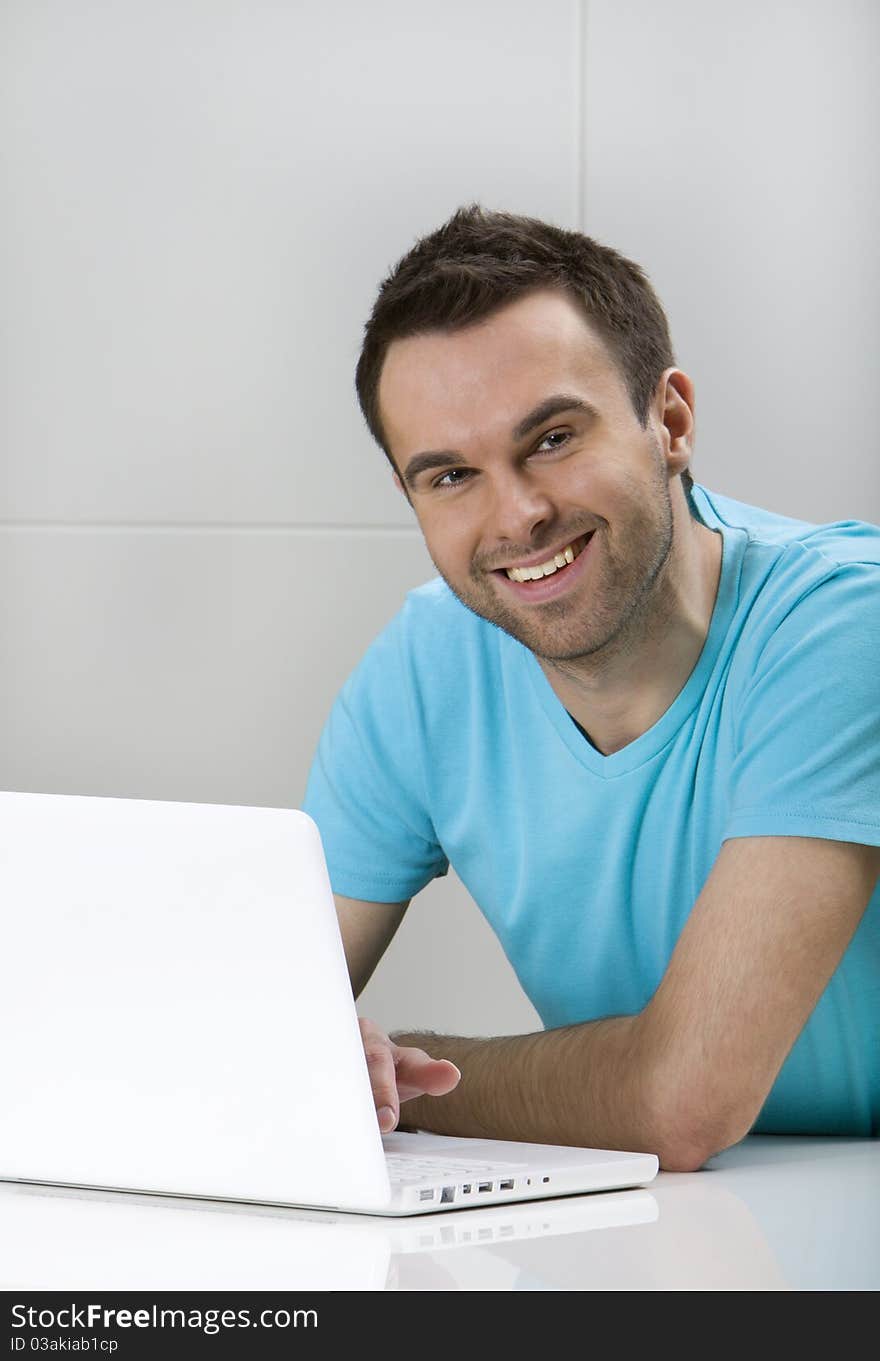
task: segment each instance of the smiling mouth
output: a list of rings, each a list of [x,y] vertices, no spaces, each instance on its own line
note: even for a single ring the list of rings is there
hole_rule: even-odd
[[[594,531],[578,538],[544,562],[532,566],[501,569],[510,580],[518,583],[537,580],[564,570],[577,558],[586,546]]]

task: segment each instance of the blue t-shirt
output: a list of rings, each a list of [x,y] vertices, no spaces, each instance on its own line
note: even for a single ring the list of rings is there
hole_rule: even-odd
[[[636,741],[604,756],[582,735],[528,648],[464,607],[439,578],[413,591],[346,683],[327,721],[311,771],[304,805],[321,831],[335,893],[384,903],[406,900],[452,865],[493,928],[545,1028],[642,1011],[660,983],[680,933],[726,838],[791,835],[880,845],[880,528],[859,521],[810,526],[694,487],[693,503],[703,522],[723,535],[720,582],[707,639],[692,673],[666,713]],[[852,941],[779,1074],[755,1127],[756,1132],[880,1134],[880,887]]]

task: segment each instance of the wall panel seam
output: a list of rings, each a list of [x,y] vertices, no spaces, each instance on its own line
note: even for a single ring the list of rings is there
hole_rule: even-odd
[[[298,535],[302,536],[339,535],[366,537],[377,535],[421,539],[420,531],[415,527],[388,525],[374,525],[319,524],[309,525],[215,524],[211,525],[164,522],[148,523],[124,523],[29,521],[0,521],[0,533],[80,533],[155,534],[162,533],[199,534]]]

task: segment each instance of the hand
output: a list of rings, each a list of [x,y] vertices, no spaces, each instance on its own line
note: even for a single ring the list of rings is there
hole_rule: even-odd
[[[400,1104],[421,1095],[447,1095],[458,1083],[462,1075],[457,1066],[448,1060],[432,1059],[423,1049],[397,1046],[375,1023],[364,1018],[358,1018],[381,1134],[389,1133],[396,1128],[400,1115]]]

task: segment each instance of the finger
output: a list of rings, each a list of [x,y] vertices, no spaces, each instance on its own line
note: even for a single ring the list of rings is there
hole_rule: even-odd
[[[457,1086],[461,1078],[461,1072],[453,1062],[443,1059],[433,1059],[422,1050],[409,1047],[394,1047],[397,1092],[400,1100],[407,1100],[422,1094],[437,1096],[447,1094]]]
[[[364,1035],[364,1049],[379,1126],[382,1133],[387,1133],[394,1129],[399,1118],[399,1098],[395,1065],[390,1044],[385,1037]]]

